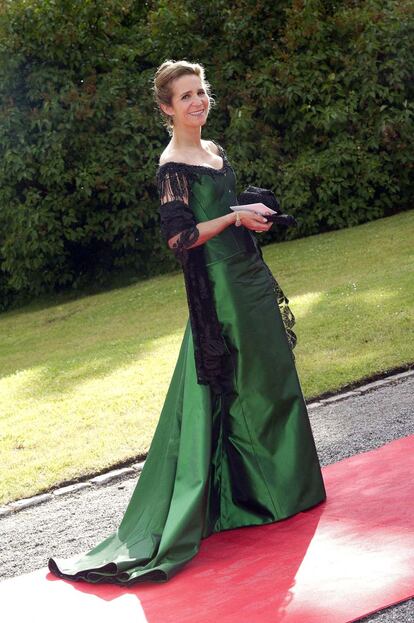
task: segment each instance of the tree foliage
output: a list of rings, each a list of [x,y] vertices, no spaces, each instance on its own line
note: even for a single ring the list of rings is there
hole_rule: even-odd
[[[410,207],[413,182],[413,139],[414,9],[411,0],[281,0],[276,3],[265,0],[210,0],[207,4],[188,0],[3,0],[0,7],[0,288],[3,309],[19,296],[35,296],[42,292],[80,286],[88,280],[103,280],[110,271],[129,269],[140,275],[154,274],[174,266],[174,260],[159,237],[155,170],[161,150],[169,140],[152,99],[151,85],[156,67],[167,58],[203,62],[217,102],[202,135],[224,144],[236,171],[239,192],[249,183],[274,189],[284,209],[301,220],[299,228],[266,233],[260,240],[285,239],[358,224]]]

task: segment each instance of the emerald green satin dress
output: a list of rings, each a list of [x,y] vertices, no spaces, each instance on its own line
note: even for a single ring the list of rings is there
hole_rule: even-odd
[[[326,494],[313,436],[292,350],[295,335],[291,329],[293,315],[283,294],[258,249],[252,249],[249,231],[242,227],[231,226],[204,244],[205,259],[219,321],[234,363],[233,374],[234,392],[226,405],[224,417],[219,398],[208,387],[197,382],[192,331],[189,319],[186,325],[176,364],[145,464],[118,529],[90,551],[68,559],[48,559],[49,570],[58,577],[95,583],[104,582],[128,585],[144,581],[165,582],[178,572],[199,550],[200,540],[216,532],[244,526],[262,525],[288,518],[325,500]],[[191,207],[198,223],[230,212],[229,206],[237,203],[234,172],[222,149],[223,167],[219,170],[195,165],[187,165],[194,175],[191,189]]]

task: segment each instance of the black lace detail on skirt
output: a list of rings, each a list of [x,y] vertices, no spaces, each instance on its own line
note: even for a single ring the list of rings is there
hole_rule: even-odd
[[[205,262],[203,245],[192,247],[199,237],[199,232],[194,214],[189,206],[191,191],[191,183],[201,174],[207,173],[211,175],[221,174],[226,169],[227,161],[222,147],[223,167],[219,170],[213,168],[183,163],[169,162],[159,167],[157,171],[157,187],[161,202],[159,209],[161,224],[161,232],[166,241],[178,235],[177,239],[173,242],[172,250],[181,264],[183,271],[193,338],[196,369],[198,383],[209,385],[214,393],[223,394],[231,392],[233,388],[233,370],[230,352],[222,334],[220,323],[217,316],[212,290]]]
[[[264,260],[261,247],[257,243],[257,249],[262,260],[265,268],[270,278],[275,296],[275,299],[280,311],[283,322],[289,345],[291,349],[293,358],[295,361],[295,355],[293,350],[297,343],[297,337],[295,333],[292,329],[296,322],[295,316],[289,306],[289,300],[278,283],[269,267]]]
[[[289,344],[292,350],[292,355],[295,357],[293,350],[297,342],[297,337],[295,333],[292,329],[296,321],[293,313],[289,306],[289,300],[285,294],[270,270],[268,266],[267,268],[272,280],[273,288],[276,296],[276,300],[280,310],[285,329]]]
[[[264,260],[261,248],[256,239],[254,239],[256,249],[259,254],[262,261],[271,281],[277,303],[279,307],[285,330],[294,360],[295,356],[293,350],[297,342],[297,337],[292,328],[295,324],[295,317],[289,306],[289,301],[268,266]],[[279,203],[273,192],[268,189],[252,186],[248,186],[246,190],[239,194],[238,198],[239,204],[249,204],[261,202],[275,211],[279,219],[286,217],[286,226],[296,223],[296,220],[292,217],[283,213]],[[278,223],[281,224],[284,222],[279,220]]]

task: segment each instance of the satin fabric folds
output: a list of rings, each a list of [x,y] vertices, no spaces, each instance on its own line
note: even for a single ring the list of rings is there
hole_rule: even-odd
[[[295,342],[288,301],[264,261],[250,233],[243,227],[230,226],[203,245],[204,258],[215,309],[227,355],[228,391],[217,394],[209,385],[198,383],[192,326],[188,317],[173,373],[145,464],[118,529],[91,550],[68,559],[49,558],[49,569],[58,577],[95,583],[106,582],[127,585],[143,581],[166,582],[199,552],[200,541],[215,532],[241,527],[266,524],[284,519],[326,500],[326,494],[313,436],[292,350]],[[197,223],[229,212],[229,206],[237,202],[234,173],[222,148],[223,166],[221,170],[188,165],[190,204]]]

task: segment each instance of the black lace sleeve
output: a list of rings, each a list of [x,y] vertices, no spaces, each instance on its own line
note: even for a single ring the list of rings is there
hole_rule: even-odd
[[[168,170],[158,174],[157,179],[157,185],[160,198],[160,205],[159,209],[161,234],[168,243],[176,257],[181,261],[186,257],[188,249],[196,242],[199,237],[199,233],[193,213],[189,206],[189,182],[185,173],[171,166]]]
[[[194,347],[194,353],[198,384],[209,385],[214,393],[225,395],[233,390],[231,356],[223,337],[217,315],[211,286],[205,261],[203,245],[193,246],[200,234],[190,203],[191,186],[190,177],[184,167],[174,163],[170,163],[159,168],[157,174],[157,186],[160,198],[161,233],[182,265],[187,296]]]

